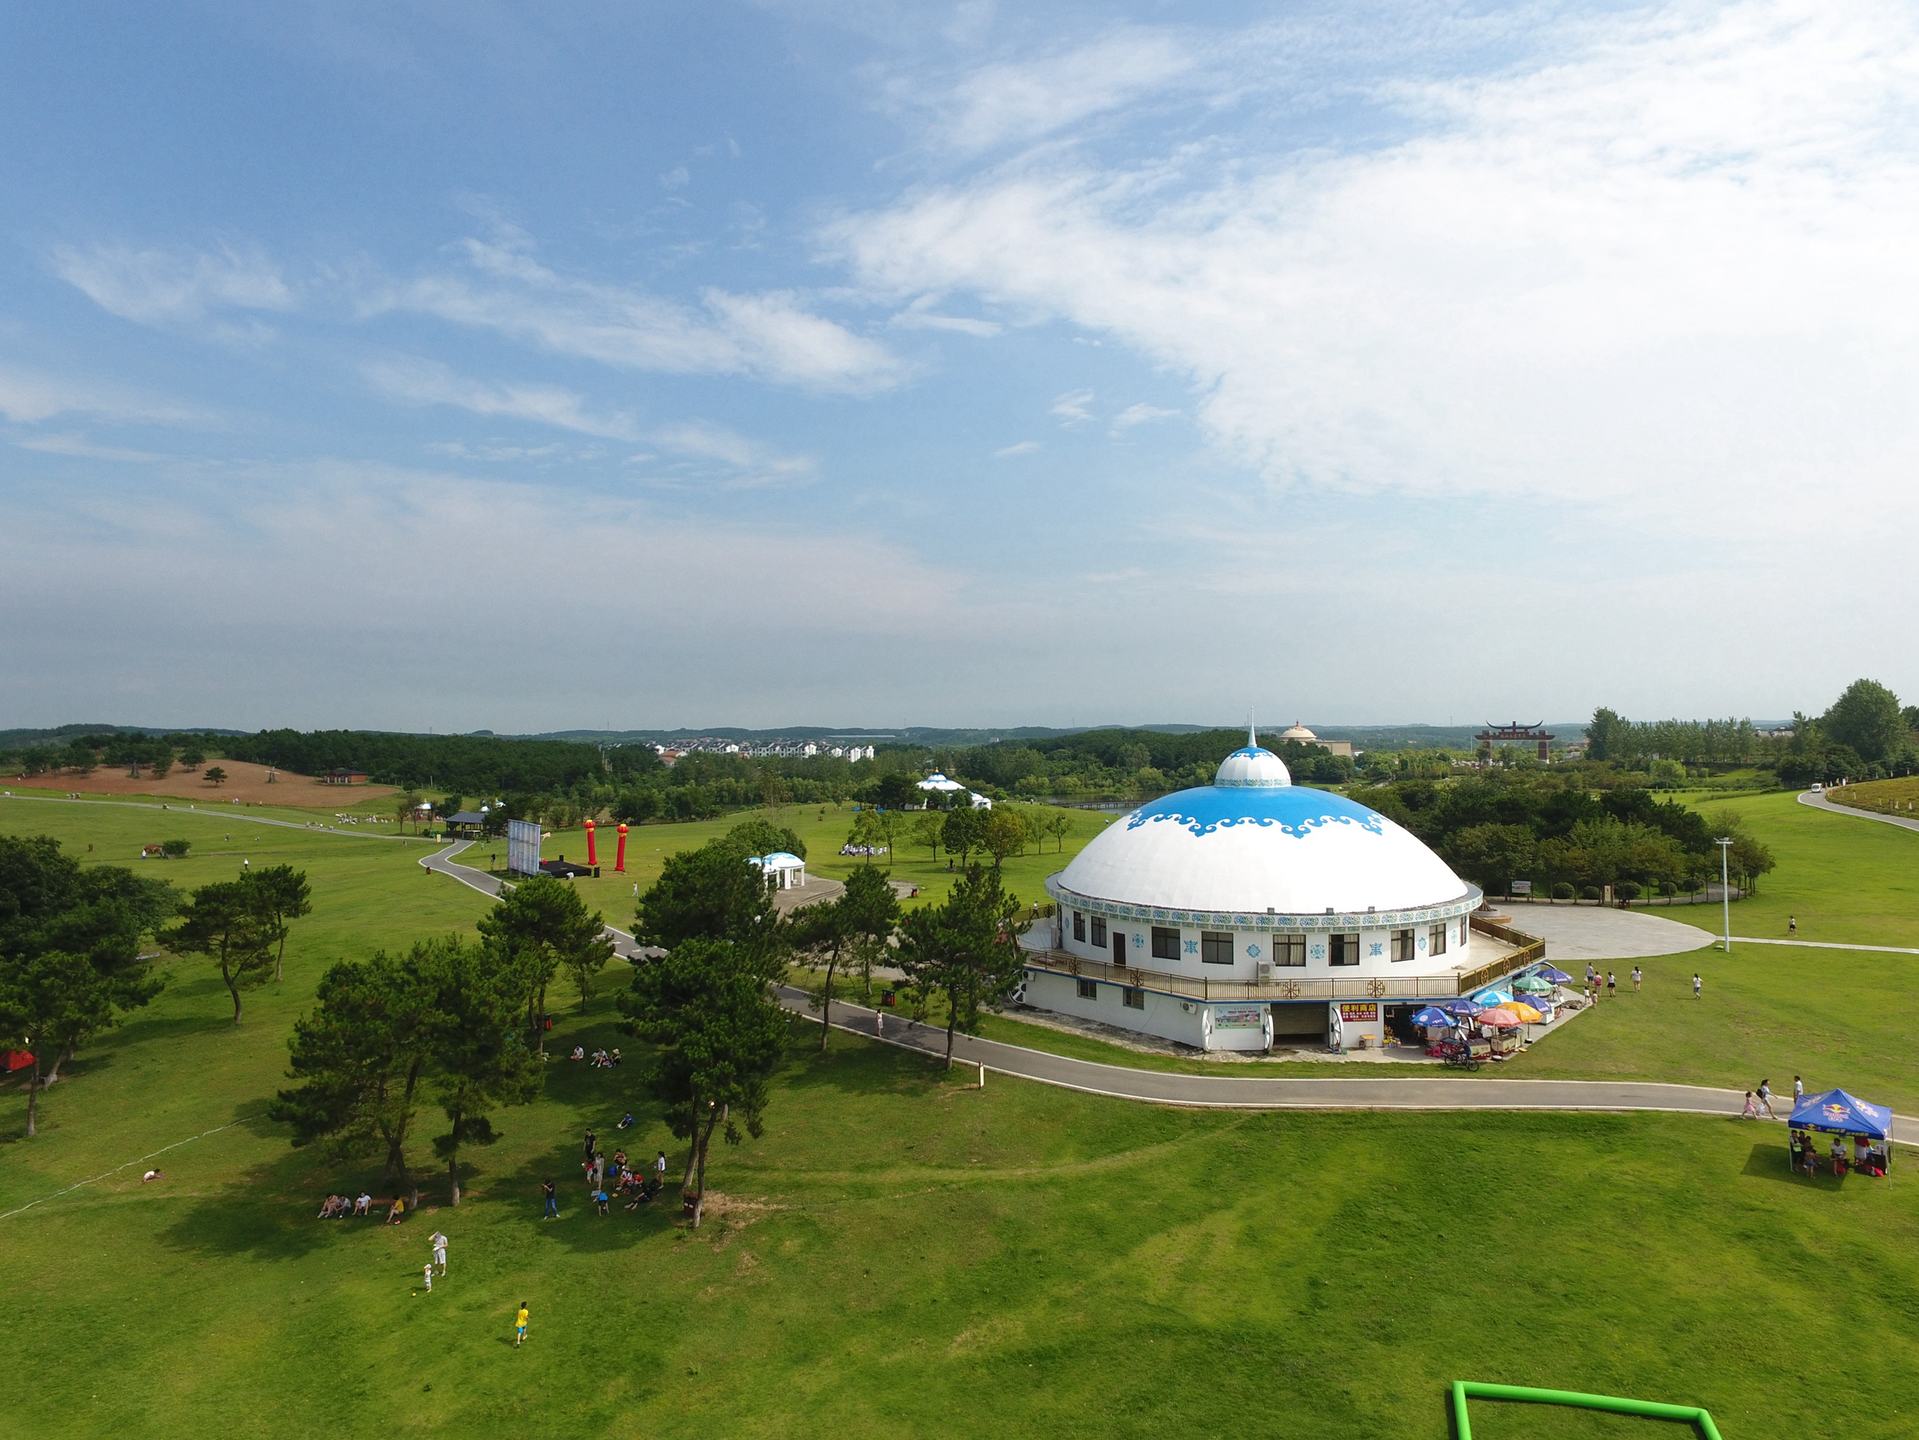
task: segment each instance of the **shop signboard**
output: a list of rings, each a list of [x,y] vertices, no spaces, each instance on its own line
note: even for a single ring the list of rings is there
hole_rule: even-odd
[[[1533,890],[1533,882],[1529,879],[1526,880],[1514,880],[1510,882],[1510,893],[1516,896],[1530,896]]]
[[[1341,1002],[1338,1007],[1341,1023],[1365,1023],[1376,1022],[1379,1018],[1379,1006],[1377,1002]]]
[[[1213,1007],[1213,1023],[1215,1029],[1262,1029],[1264,1007],[1257,1004],[1242,1005],[1221,1005]]]

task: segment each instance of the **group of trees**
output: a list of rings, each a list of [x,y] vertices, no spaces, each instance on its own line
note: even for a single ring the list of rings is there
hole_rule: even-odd
[[[36,1136],[39,1094],[86,1043],[153,998],[162,985],[142,947],[175,911],[177,901],[170,886],[117,867],[83,868],[49,837],[0,837],[0,1047],[26,1050],[33,1056],[26,1078],[26,1136]]]
[[[951,776],[990,793],[1029,798],[1146,796],[1210,782],[1221,758],[1245,742],[1240,731],[1218,730],[1172,733],[1113,728],[1052,737],[931,751],[927,761]],[[1285,761],[1296,780],[1337,785],[1353,778],[1354,762],[1318,746],[1274,739],[1262,741]]]
[[[462,1152],[497,1140],[493,1118],[501,1109],[529,1101],[540,1089],[547,988],[562,974],[578,987],[583,1004],[613,949],[600,914],[588,910],[576,889],[557,879],[541,875],[507,890],[480,924],[477,944],[454,937],[418,942],[403,953],[339,962],[321,979],[314,1010],[295,1025],[288,1076],[299,1083],[280,1092],[271,1113],[292,1127],[295,1146],[318,1144],[333,1154],[381,1153],[386,1178],[417,1202],[415,1122],[422,1105],[437,1105],[446,1128],[432,1140],[434,1155],[444,1164],[452,1204],[462,1197]]]
[[[1877,681],[1862,678],[1851,683],[1822,715],[1795,712],[1786,734],[1760,732],[1749,719],[1632,722],[1608,707],[1599,707],[1586,728],[1589,759],[1625,771],[1639,771],[1673,785],[1685,783],[1689,769],[1754,765],[1774,769],[1783,785],[1794,786],[1846,778],[1874,778],[1919,770],[1919,706],[1903,705],[1893,691]]]
[[[1394,782],[1355,791],[1355,797],[1410,829],[1441,854],[1456,871],[1491,893],[1507,893],[1513,879],[1526,879],[1573,894],[1609,887],[1630,899],[1646,888],[1670,894],[1701,889],[1720,870],[1715,838],[1731,835],[1730,868],[1749,886],[1775,865],[1770,851],[1729,817],[1708,818],[1677,802],[1659,800],[1643,789],[1623,787],[1595,792],[1570,770],[1484,773],[1441,784],[1420,780]]]
[[[84,775],[98,768],[123,769],[136,776],[144,772],[157,779],[169,774],[176,763],[184,770],[195,771],[205,763],[209,740],[189,734],[151,735],[137,732],[87,731],[56,740],[44,739],[0,751],[0,771],[30,777],[64,771]]]
[[[235,1025],[242,1021],[242,992],[273,980],[283,980],[285,947],[291,921],[311,912],[311,890],[304,872],[285,865],[246,870],[237,879],[200,886],[191,894],[177,924],[161,933],[160,940],[177,953],[203,954],[214,963],[231,998]]]
[[[640,1073],[675,1135],[689,1142],[684,1181],[700,1224],[713,1139],[734,1143],[762,1132],[771,1078],[784,1054],[790,1025],[775,993],[795,959],[823,976],[813,1000],[820,1013],[820,1048],[827,1046],[836,984],[851,969],[869,995],[873,968],[889,962],[900,970],[916,1015],[944,1014],[949,1064],[955,1033],[976,1033],[982,1010],[1011,992],[1023,972],[1011,926],[1020,902],[1006,892],[995,868],[968,867],[945,902],[904,917],[885,869],[862,866],[835,899],[781,917],[762,879],[744,857],[774,847],[749,824],[700,848],[672,856],[638,903],[635,936],[648,948],[635,962],[632,984],[617,1000],[630,1032],[650,1042]]]

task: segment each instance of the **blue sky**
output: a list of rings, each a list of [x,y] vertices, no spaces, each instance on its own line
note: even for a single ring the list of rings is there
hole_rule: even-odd
[[[1905,5],[1783,3],[1631,7],[918,5],[782,0],[757,5],[12,6],[0,28],[0,720],[525,730],[580,726],[1232,721],[1247,713],[1324,723],[1582,715],[1601,702],[1638,716],[1819,709],[1860,672],[1919,691],[1917,337],[1919,19]]]

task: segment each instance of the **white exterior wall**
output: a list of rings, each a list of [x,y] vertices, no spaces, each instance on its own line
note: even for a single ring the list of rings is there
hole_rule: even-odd
[[[1201,1049],[1258,1051],[1266,1049],[1270,1040],[1269,1028],[1231,1027],[1210,1023],[1222,1011],[1256,1011],[1263,1017],[1267,1008],[1266,1002],[1253,1001],[1217,1006],[1148,989],[1144,991],[1145,1009],[1133,1009],[1123,1004],[1123,985],[1105,980],[1095,981],[1096,998],[1083,998],[1078,991],[1079,978],[1050,972],[1027,971],[1025,1003],[1045,1010],[1140,1032]]]
[[[1404,977],[1446,973],[1471,963],[1471,932],[1465,916],[1448,917],[1447,951],[1437,956],[1430,955],[1427,939],[1433,920],[1413,925],[1415,948],[1413,960],[1397,962],[1392,959],[1392,929],[1360,927],[1359,964],[1336,966],[1330,964],[1330,930],[1292,931],[1234,930],[1233,964],[1208,964],[1201,960],[1201,932],[1209,927],[1181,926],[1178,959],[1155,958],[1151,946],[1153,925],[1126,921],[1126,965],[1190,978],[1239,983],[1256,983],[1259,963],[1272,960],[1274,934],[1306,934],[1306,965],[1273,967],[1272,979],[1355,979]],[[1112,935],[1123,923],[1106,916],[1106,942],[1102,947],[1092,944],[1094,911],[1085,910],[1085,940],[1075,939],[1072,904],[1061,905],[1059,916],[1059,948],[1085,959],[1113,963]],[[1467,937],[1463,944],[1459,938],[1463,926]]]

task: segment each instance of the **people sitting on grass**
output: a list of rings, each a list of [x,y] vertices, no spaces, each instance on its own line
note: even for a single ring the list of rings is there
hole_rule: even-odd
[[[631,1196],[625,1209],[632,1211],[653,1200],[663,1187],[661,1182],[653,1176],[647,1176],[643,1178],[635,1177],[627,1193]]]
[[[355,1217],[370,1216],[373,1199],[369,1192],[363,1190],[355,1201],[353,1213]]]
[[[610,1064],[614,1067],[619,1067],[622,1063],[621,1053],[618,1047],[614,1047],[610,1053]]]
[[[396,1196],[391,1204],[386,1221],[387,1225],[402,1223],[406,1210],[406,1202],[403,1196]]]
[[[620,1130],[624,1130],[632,1127],[635,1122],[632,1112],[629,1111],[624,1113],[616,1128]]]
[[[585,1050],[583,1044],[576,1044],[573,1048],[570,1054],[569,1059],[573,1061],[582,1061],[585,1057]]]
[[[351,1201],[346,1195],[329,1194],[325,1199],[321,1210],[317,1218],[325,1219],[336,1218],[346,1218],[350,1213]]]

